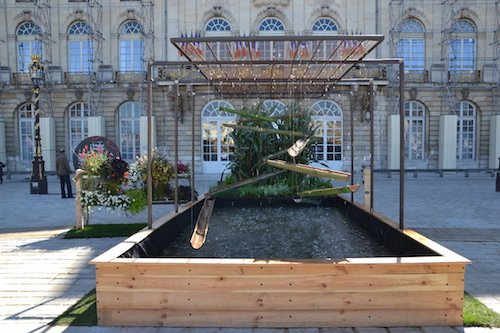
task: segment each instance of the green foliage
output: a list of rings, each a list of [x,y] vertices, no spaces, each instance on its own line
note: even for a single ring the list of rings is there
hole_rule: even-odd
[[[238,125],[244,124],[244,127],[236,128],[231,132],[231,136],[234,142],[235,148],[232,161],[230,165],[232,175],[238,180],[236,181],[250,178],[271,172],[273,168],[265,164],[265,160],[271,156],[275,156],[278,151],[284,160],[292,160],[286,153],[286,149],[292,146],[296,140],[313,135],[314,129],[310,118],[309,113],[305,112],[295,103],[288,105],[286,116],[269,118],[273,110],[267,110],[262,107],[262,103],[258,103],[254,106],[250,107],[245,107],[240,110],[234,112],[241,116]],[[302,153],[294,159],[296,163],[306,163],[309,159],[311,155],[311,151],[310,147],[306,147]],[[296,133],[301,133],[301,136],[297,136]],[[276,130],[281,132],[275,134]],[[270,121],[271,118],[276,121]]]
[[[500,315],[484,305],[476,299],[467,293],[465,293],[464,298],[464,311],[463,309],[464,317],[464,326],[471,327],[477,326],[484,327],[500,327]]]
[[[127,211],[131,213],[131,214],[136,215],[140,213],[146,208],[147,204],[147,197],[145,192],[144,189],[140,188],[134,188],[126,191],[125,194],[129,197],[131,201]]]

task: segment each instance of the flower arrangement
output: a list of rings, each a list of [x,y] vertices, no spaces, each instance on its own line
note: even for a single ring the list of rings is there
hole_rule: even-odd
[[[186,164],[181,161],[180,160],[177,164],[177,173],[180,174],[188,174],[190,173],[189,164]]]
[[[82,183],[82,189],[80,192],[80,202],[82,207],[90,211],[91,207],[98,206],[114,209],[121,209],[134,214],[139,214],[146,206],[145,201],[145,192],[142,188],[138,189],[130,184],[129,178],[130,174],[128,164],[120,158],[112,155],[100,148],[92,150],[85,146],[79,156],[79,161],[80,167],[85,173]]]
[[[84,147],[78,156],[79,162],[79,167],[85,171],[87,175],[97,176],[100,175],[102,165],[108,160],[108,153],[104,151],[103,147],[99,147],[96,149],[91,149],[90,150],[88,146],[84,146]]]

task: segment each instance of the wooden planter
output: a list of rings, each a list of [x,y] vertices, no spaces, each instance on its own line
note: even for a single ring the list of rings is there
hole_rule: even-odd
[[[151,238],[160,237],[154,232],[169,225],[175,229],[180,228],[183,215],[191,215],[188,207],[176,215],[170,215],[155,223],[154,229],[141,231],[92,261],[96,268],[97,311],[99,325],[136,326],[237,327],[332,327],[377,326],[460,326],[463,322],[464,270],[468,260],[411,230],[400,231],[386,218],[365,212],[361,207],[347,202],[343,203],[355,217],[366,216],[370,225],[379,223],[392,234],[398,234],[413,246],[421,246],[435,255],[400,256],[373,258],[348,258],[336,260],[270,260],[234,259],[136,258],[140,252],[153,252]],[[391,235],[391,242],[398,243]]]

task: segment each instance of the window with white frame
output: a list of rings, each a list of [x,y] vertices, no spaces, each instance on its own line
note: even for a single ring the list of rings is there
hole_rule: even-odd
[[[68,71],[72,73],[89,73],[93,68],[92,62],[93,58],[93,44],[91,39],[89,36],[92,31],[90,25],[83,21],[76,21],[68,28]]]
[[[328,17],[321,17],[316,20],[313,23],[312,29],[313,35],[334,35],[338,33],[338,26],[336,22],[332,18]],[[338,41],[325,40],[323,41],[319,41],[312,43],[312,50],[317,50],[317,56],[325,60],[333,59],[334,54],[333,53],[337,48]],[[321,44],[318,50],[318,43],[322,43]],[[298,52],[303,51],[303,49],[299,49]],[[304,45],[300,46],[304,48]]]
[[[42,33],[40,27],[32,22],[23,22],[18,28],[16,33],[17,41],[17,68],[18,72],[29,72],[29,68],[32,62],[31,58],[33,55],[37,55],[42,56],[42,43],[37,37]]]
[[[229,22],[224,18],[220,17],[215,17],[210,19],[205,26],[205,36],[231,36],[231,26]],[[216,42],[206,42],[206,49],[204,53],[208,61],[219,59],[222,60],[227,60],[231,59],[231,52],[226,45],[226,43]],[[234,53],[237,50],[233,50]]]
[[[458,19],[453,25],[451,30],[452,32],[452,37],[450,41],[449,48],[450,70],[455,71],[471,71],[476,69],[476,34],[477,30],[473,23],[465,19]]]
[[[21,160],[25,162],[29,162],[33,159],[34,149],[34,131],[35,109],[33,103],[26,103],[21,106],[18,111],[19,119],[20,151]]]
[[[221,107],[233,109],[233,106],[228,102],[221,100],[213,100],[205,105],[201,111],[202,119],[202,160],[206,163],[219,163],[219,166],[222,167],[232,160],[232,156],[234,152],[234,144],[233,140],[230,136],[232,129],[228,127],[223,126],[224,123],[236,123],[236,115],[220,110]]]
[[[423,24],[417,19],[412,18],[403,20],[400,24],[401,37],[398,43],[398,56],[404,59],[404,66],[406,71],[423,71],[425,67],[425,29]]]
[[[419,160],[424,159],[425,135],[425,107],[420,103],[415,101],[405,102],[404,108],[406,124],[405,129],[405,141],[407,145],[405,151],[405,158],[412,160]]]
[[[143,71],[143,39],[142,41],[143,28],[142,24],[136,21],[128,21],[121,25],[120,31],[119,42],[120,71],[125,72],[129,71],[134,72],[139,72]]]
[[[140,147],[140,117],[144,115],[144,109],[142,103],[132,102],[126,102],[119,107],[119,137],[121,157],[124,161],[130,162],[134,161],[136,157],[141,154]]]
[[[313,147],[314,160],[330,162],[338,162],[342,161],[343,127],[343,116],[342,111],[338,104],[330,100],[319,100],[312,105],[310,109],[311,120],[316,128],[315,135],[321,138]]]
[[[457,122],[457,159],[462,160],[475,160],[476,127],[476,119],[477,115],[476,108],[472,103],[465,101],[455,104],[455,111],[458,117]]]
[[[284,41],[266,41],[260,43],[259,49],[261,57],[261,59],[268,60],[285,59],[285,45]],[[275,17],[265,17],[260,23],[258,27],[259,33],[261,35],[283,35],[285,30],[285,25],[279,18]]]
[[[88,117],[92,115],[90,105],[86,103],[82,102],[77,102],[70,106],[68,111],[69,129],[70,146],[72,153],[81,141],[88,137]]]

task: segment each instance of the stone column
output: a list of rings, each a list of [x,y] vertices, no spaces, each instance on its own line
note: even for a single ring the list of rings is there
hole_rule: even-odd
[[[457,115],[443,115],[440,117],[439,138],[439,154],[438,167],[441,169],[456,169],[457,162],[456,161],[457,137]]]

